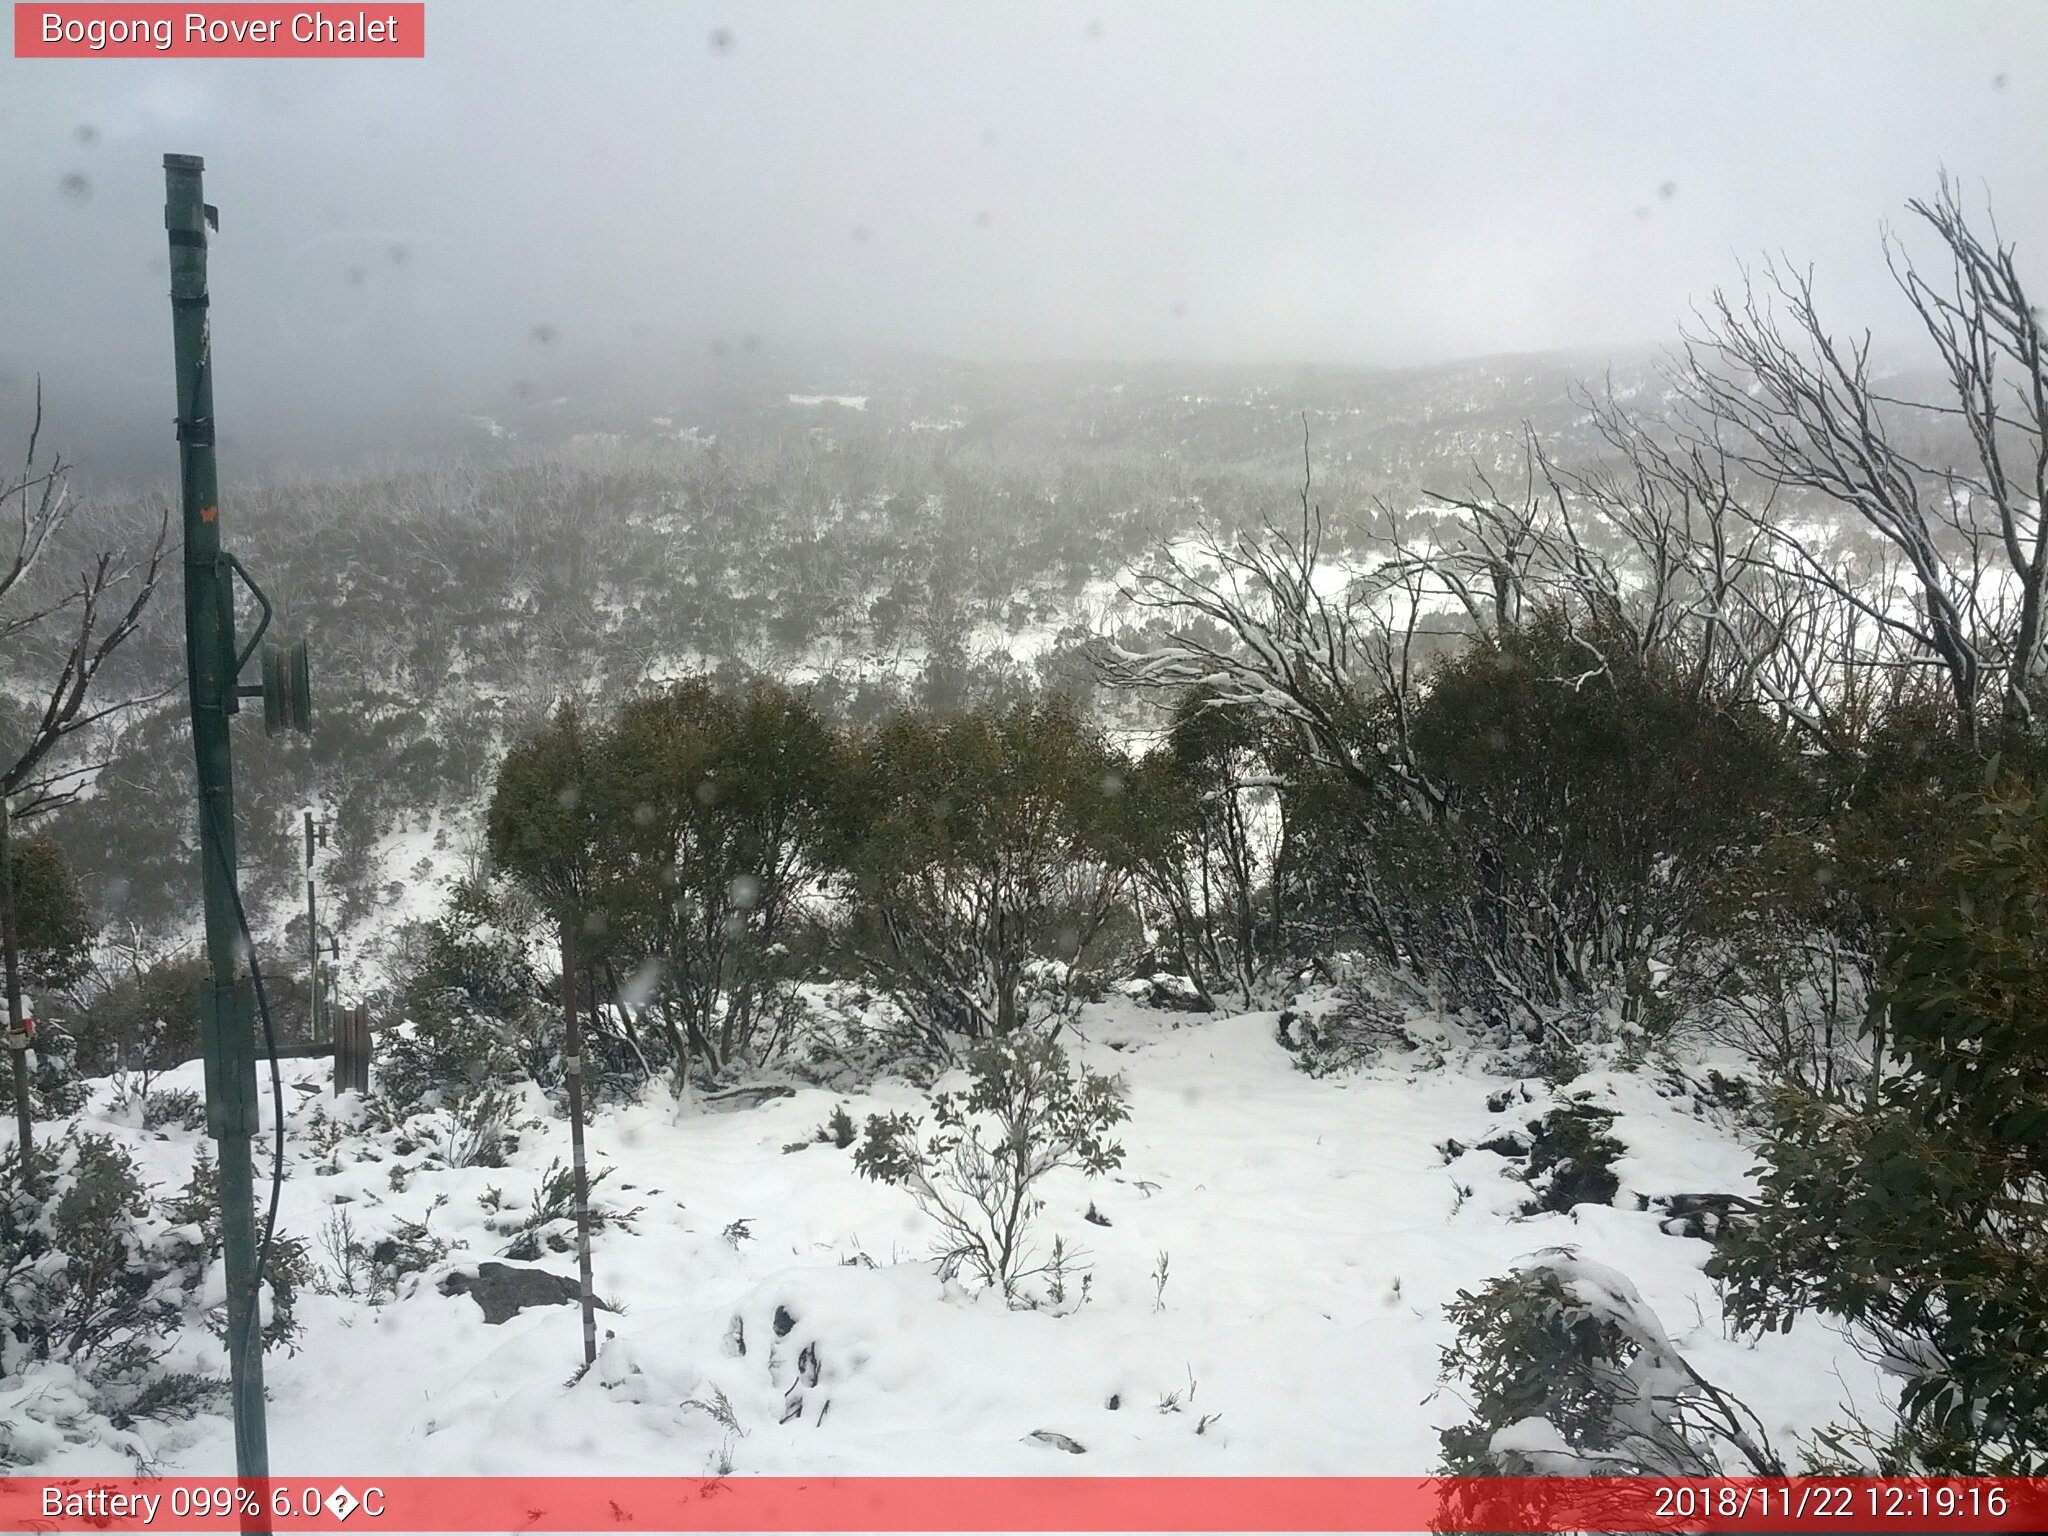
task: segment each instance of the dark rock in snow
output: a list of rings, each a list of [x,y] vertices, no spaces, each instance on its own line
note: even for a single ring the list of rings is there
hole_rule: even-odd
[[[1573,1104],[1555,1109],[1542,1119],[1529,1122],[1532,1134],[1527,1170],[1530,1181],[1541,1193],[1524,1208],[1527,1215],[1542,1211],[1565,1212],[1580,1204],[1610,1204],[1619,1188],[1619,1178],[1611,1170],[1611,1163],[1626,1152],[1626,1146],[1607,1132],[1616,1117],[1613,1111],[1586,1104]]]
[[[796,1326],[796,1318],[784,1307],[778,1304],[773,1317],[773,1329],[777,1338],[785,1337]]]
[[[1058,1432],[1042,1429],[1031,1432],[1026,1438],[1073,1454],[1085,1454],[1085,1447],[1070,1437]]]
[[[1088,1222],[1106,1228],[1112,1225],[1111,1221],[1098,1210],[1091,1201],[1083,1219]]]
[[[1530,1149],[1525,1141],[1511,1133],[1501,1133],[1477,1144],[1477,1150],[1489,1151],[1506,1158],[1517,1159],[1528,1157]]]
[[[742,1086],[709,1092],[699,1095],[698,1102],[707,1111],[723,1112],[756,1108],[765,1103],[794,1096],[795,1089],[785,1085],[763,1084]]]
[[[469,1295],[478,1303],[487,1324],[502,1324],[527,1307],[575,1303],[581,1296],[577,1279],[536,1268],[486,1261],[477,1266],[476,1271],[458,1270],[445,1277],[439,1286],[443,1296]]]
[[[1154,977],[1147,983],[1144,1000],[1147,1005],[1158,1009],[1189,1012],[1211,1012],[1214,1005],[1201,994],[1186,978],[1163,974]]]
[[[1711,1240],[1716,1237],[1731,1219],[1755,1214],[1758,1208],[1755,1202],[1744,1196],[1724,1193],[1681,1193],[1638,1199],[1641,1209],[1658,1208],[1666,1213],[1659,1224],[1660,1230],[1668,1234]]]

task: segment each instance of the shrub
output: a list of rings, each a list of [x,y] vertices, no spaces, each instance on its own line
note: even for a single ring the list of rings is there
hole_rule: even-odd
[[[501,1253],[505,1257],[521,1261],[538,1260],[544,1251],[570,1252],[576,1220],[574,1168],[554,1159],[538,1182],[530,1205],[523,1215],[509,1216],[486,1224],[509,1238]],[[630,1232],[642,1208],[615,1209],[596,1200],[597,1188],[616,1171],[610,1167],[599,1167],[588,1177],[590,1231],[594,1235],[614,1225]]]
[[[33,1189],[23,1182],[20,1155],[11,1149],[0,1163],[0,1377],[68,1370],[85,1395],[81,1406],[56,1413],[59,1436],[92,1436],[95,1417],[122,1428],[137,1419],[186,1417],[215,1401],[225,1384],[214,1378],[159,1370],[159,1360],[186,1325],[200,1320],[199,1301],[208,1270],[220,1253],[216,1172],[203,1148],[187,1186],[162,1202],[151,1199],[130,1156],[110,1138],[74,1132],[32,1154],[38,1166]],[[292,1300],[308,1272],[301,1244],[277,1233],[265,1268],[271,1302],[265,1344],[290,1347],[298,1335]],[[0,1465],[20,1454],[12,1426],[0,1426]]]
[[[153,1223],[149,1198],[130,1156],[111,1138],[75,1133],[36,1155],[41,1197],[19,1188],[19,1154],[9,1153],[7,1201],[0,1208],[0,1268],[9,1305],[9,1367],[27,1360],[83,1360],[100,1382],[134,1385],[184,1318],[183,1302],[204,1276],[205,1247],[180,1237],[167,1240]]]
[[[393,1125],[419,1110],[437,1108],[458,1109],[472,1100],[522,1076],[524,1065],[511,1031],[504,1023],[477,1011],[447,1013],[380,1032],[373,1061],[373,1090],[381,1102],[381,1113]]]
[[[606,952],[623,953],[646,984],[631,987],[633,1009],[649,1009],[667,1036],[668,1055],[714,1078],[744,1060],[765,1060],[784,1045],[793,1010],[792,984],[809,971],[801,949],[789,946],[807,895],[825,871],[845,795],[843,743],[804,699],[779,686],[760,684],[744,695],[723,693],[701,678],[627,705],[601,743],[592,785],[602,844],[601,903],[607,912]]]
[[[1615,1112],[1584,1103],[1570,1103],[1528,1123],[1532,1138],[1526,1174],[1537,1193],[1526,1209],[1531,1214],[1540,1211],[1564,1212],[1581,1203],[1610,1204],[1620,1185],[1610,1166],[1627,1148],[1608,1132],[1615,1118]]]
[[[1781,733],[1759,711],[1704,695],[1695,679],[1638,657],[1624,638],[1553,610],[1473,642],[1435,671],[1417,702],[1359,708],[1354,728],[1369,740],[1403,732],[1418,771],[1439,789],[1441,808],[1424,815],[1393,793],[1371,796],[1329,773],[1299,776],[1290,789],[1292,824],[1303,833],[1305,889],[1318,903],[1353,912],[1393,963],[1412,968],[1480,1021],[1537,1034],[1594,1020],[1607,998],[1618,998],[1624,1019],[1641,1015],[1655,973],[1682,961],[1705,928],[1710,880],[1759,844],[1794,791],[1793,766]]]
[[[445,1260],[455,1245],[429,1230],[432,1214],[446,1199],[438,1198],[419,1222],[401,1219],[391,1232],[374,1241],[358,1245],[353,1256],[366,1268],[365,1291],[373,1305],[394,1300],[405,1281]],[[345,1277],[353,1272],[344,1267]]]
[[[23,986],[39,993],[61,991],[82,979],[89,968],[91,947],[98,931],[86,895],[60,844],[50,837],[13,835],[10,861],[15,915],[18,973]]]
[[[509,894],[479,879],[456,883],[445,909],[431,920],[406,924],[399,936],[394,963],[393,1003],[400,1017],[431,1025],[444,1019],[468,1016],[508,1022],[539,992],[539,980],[527,956],[527,940],[537,915]]]
[[[1727,1284],[1730,1319],[1751,1329],[1785,1328],[1811,1308],[1848,1320],[1901,1385],[1897,1429],[1879,1432],[1854,1421],[1830,1439],[1841,1454],[1870,1456],[1885,1475],[2040,1475],[2048,1469],[2048,1214],[2041,1197],[2048,1168],[2048,939],[2048,797],[2008,782],[1979,799],[1941,875],[1939,896],[1909,913],[1869,1021],[1883,1072],[1868,1103],[1854,1108],[1793,1087],[1781,1092],[1763,1154],[1761,1212],[1732,1231],[1712,1267]]]
[[[209,974],[205,958],[176,957],[157,960],[100,989],[76,1012],[70,1027],[78,1042],[78,1069],[91,1076],[122,1069],[164,1070],[197,1056],[199,993]]]
[[[202,1095],[193,1089],[167,1089],[148,1094],[143,1105],[142,1122],[145,1129],[153,1130],[174,1125],[185,1130],[203,1130],[206,1124],[206,1110]]]
[[[809,1138],[785,1144],[784,1153],[800,1151],[817,1144],[832,1145],[844,1151],[853,1145],[859,1133],[850,1113],[844,1103],[836,1106],[826,1121],[815,1129]]]
[[[942,1054],[955,1034],[977,1039],[1005,1036],[1037,1017],[1058,1016],[1074,999],[1078,978],[1104,957],[1110,922],[1123,896],[1111,810],[1128,781],[1128,765],[1065,703],[1056,699],[942,721],[906,713],[887,723],[867,744],[850,860],[858,900],[850,941],[856,957]]]
[[[503,1168],[509,1155],[518,1148],[518,1130],[536,1127],[539,1121],[518,1122],[519,1099],[513,1092],[494,1087],[483,1089],[446,1111],[449,1123],[444,1134],[431,1143],[434,1152],[449,1168]]]
[[[301,1332],[294,1305],[299,1290],[314,1279],[308,1244],[281,1231],[273,1231],[262,1269],[268,1316],[263,1326],[264,1348],[284,1348],[294,1352]],[[220,1259],[224,1251],[217,1164],[203,1141],[196,1154],[193,1173],[179,1192],[161,1205],[162,1215],[181,1232],[199,1234],[208,1263]],[[210,1310],[205,1321],[218,1338],[226,1337],[226,1309],[224,1303]]]
[[[1096,1073],[1073,1070],[1061,1048],[1047,1039],[1019,1034],[980,1044],[967,1056],[968,1091],[939,1093],[932,1104],[935,1129],[927,1136],[917,1118],[907,1113],[870,1116],[853,1158],[862,1175],[906,1189],[941,1230],[935,1254],[948,1277],[963,1270],[1015,1301],[1021,1281],[1048,1270],[1034,1264],[1029,1232],[1044,1203],[1038,1189],[1048,1174],[1065,1167],[1096,1176],[1122,1165],[1123,1150],[1107,1135],[1129,1116],[1121,1083]]]
[[[1122,860],[1163,918],[1164,937],[1204,1009],[1213,1005],[1212,989],[1228,986],[1248,1007],[1258,984],[1282,953],[1282,923],[1291,869],[1287,807],[1274,788],[1283,753],[1277,729],[1254,711],[1191,691],[1177,702],[1166,743],[1134,764],[1126,790],[1111,810]]]
[[[1785,1474],[1755,1414],[1693,1371],[1627,1277],[1562,1248],[1544,1251],[1475,1292],[1464,1291],[1445,1309],[1458,1334],[1441,1358],[1444,1377],[1467,1390],[1470,1419],[1440,1432],[1445,1473],[1483,1478],[1499,1475],[1651,1476],[1713,1475],[1732,1469],[1763,1477]]]
[[[1420,1043],[1407,1027],[1408,1012],[1378,979],[1356,971],[1344,976],[1330,1005],[1322,1008],[1296,1006],[1280,1014],[1278,1039],[1292,1054],[1301,1070],[1318,1077],[1344,1073],[1373,1065],[1391,1054],[1417,1050]]]

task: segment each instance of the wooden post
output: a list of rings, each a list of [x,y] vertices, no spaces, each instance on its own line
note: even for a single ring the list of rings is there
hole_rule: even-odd
[[[561,969],[565,1034],[564,1063],[570,1120],[582,1325],[583,1358],[586,1369],[594,1362],[596,1351],[593,1278],[590,1244],[589,1186],[587,1177],[583,1120],[584,1094],[582,1032],[576,994],[575,921],[565,914],[561,922]]]
[[[333,1091],[337,1094],[351,1090],[367,1094],[371,1051],[370,1018],[368,1005],[332,1011],[334,1064]]]

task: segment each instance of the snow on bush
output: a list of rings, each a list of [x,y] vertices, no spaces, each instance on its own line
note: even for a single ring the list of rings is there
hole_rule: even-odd
[[[1046,1175],[1065,1167],[1098,1176],[1122,1165],[1123,1149],[1106,1135],[1129,1116],[1121,1082],[1070,1066],[1064,1050],[1047,1038],[1017,1033],[977,1046],[968,1058],[969,1090],[941,1093],[931,1101],[937,1130],[923,1137],[920,1119],[907,1112],[868,1117],[865,1138],[855,1150],[856,1166],[870,1179],[907,1188],[941,1232],[936,1254],[947,1277],[962,1270],[1014,1300],[1022,1280],[1045,1274],[1063,1292],[1067,1254],[1060,1243],[1048,1263],[1036,1264],[1030,1228],[1045,1204],[1037,1189]]]

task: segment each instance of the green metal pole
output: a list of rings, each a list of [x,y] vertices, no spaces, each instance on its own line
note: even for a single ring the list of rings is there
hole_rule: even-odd
[[[210,977],[201,990],[201,1027],[210,1131],[217,1141],[227,1284],[228,1333],[238,1477],[265,1478],[268,1470],[261,1332],[257,1317],[258,1265],[250,1138],[257,1129],[253,991],[234,892],[235,844],[230,716],[239,710],[231,569],[221,546],[215,457],[207,278],[207,224],[212,211],[203,202],[203,161],[197,156],[165,155],[166,207],[174,328],[183,523],[187,655],[199,806],[199,844]]]

